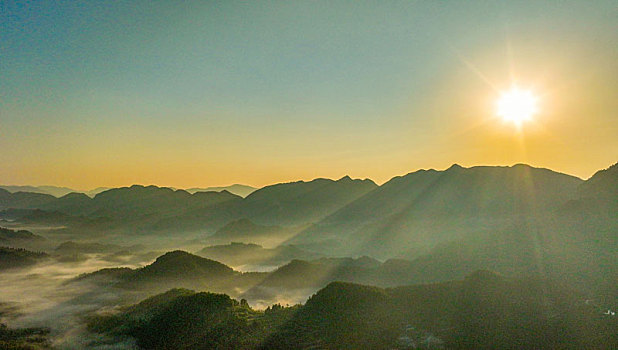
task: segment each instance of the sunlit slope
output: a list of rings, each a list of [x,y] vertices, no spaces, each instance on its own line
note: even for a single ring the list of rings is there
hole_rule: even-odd
[[[212,235],[206,238],[206,242],[210,244],[225,244],[235,242],[255,243],[269,247],[274,247],[285,241],[302,230],[307,225],[293,226],[267,225],[259,225],[248,219],[242,218],[231,222],[220,228]]]
[[[533,221],[540,217],[544,218],[569,200],[576,198],[577,186],[583,182],[578,178],[544,169],[521,165],[510,167],[481,167],[465,168],[455,165],[445,171],[423,170],[395,178],[343,208],[292,240],[298,243],[313,243],[321,239],[333,241],[352,239],[359,244],[347,253],[369,253],[381,256],[393,256],[413,248],[422,251],[440,242],[450,240],[475,231],[504,227],[520,221]]]
[[[296,238],[296,242],[340,254],[366,254],[387,258],[397,256],[406,260],[389,260],[381,268],[380,279],[385,283],[421,283],[460,278],[478,269],[491,269],[510,276],[534,275],[551,277],[572,284],[581,290],[607,300],[616,300],[615,284],[618,273],[618,206],[614,195],[618,177],[614,166],[597,174],[585,182],[578,179],[546,170],[520,166],[509,168],[452,168],[444,172],[422,172],[395,179],[345,208]],[[378,204],[387,194],[399,205],[386,209]],[[366,210],[352,220],[344,218],[355,215],[357,210]],[[376,216],[370,216],[371,210],[375,210]]]
[[[275,248],[265,248],[257,244],[250,244],[233,242],[225,245],[214,245],[206,247],[196,252],[197,255],[218,261],[231,266],[236,266],[251,265],[247,268],[254,268],[262,266],[266,268],[271,268],[285,264],[294,259],[312,260],[318,258],[319,254],[303,250],[292,245],[286,246],[278,246]]]

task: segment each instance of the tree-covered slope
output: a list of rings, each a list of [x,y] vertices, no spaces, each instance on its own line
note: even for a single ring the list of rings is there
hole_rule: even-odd
[[[332,283],[310,298],[294,317],[264,343],[262,349],[309,349],[313,348],[332,349],[389,349],[432,348],[465,349],[579,349],[584,348],[611,349],[618,345],[616,335],[617,323],[615,318],[603,315],[602,311],[561,286],[545,280],[530,279],[510,280],[489,272],[473,273],[462,281],[386,289],[343,283]]]
[[[26,267],[34,265],[50,257],[45,253],[39,252],[33,252],[28,250],[15,248],[4,247],[0,247],[0,271],[3,270]]]
[[[136,339],[139,346],[146,349],[434,349],[613,349],[618,345],[617,318],[605,314],[595,305],[563,285],[548,280],[532,278],[509,279],[488,271],[478,271],[461,280],[435,284],[426,284],[386,289],[342,282],[333,282],[308,299],[305,305],[292,307],[272,306],[263,311],[252,310],[243,299],[239,302],[223,294],[197,293],[185,290],[172,290],[110,314],[91,318],[88,325],[91,331],[114,336],[120,341],[129,337]]]

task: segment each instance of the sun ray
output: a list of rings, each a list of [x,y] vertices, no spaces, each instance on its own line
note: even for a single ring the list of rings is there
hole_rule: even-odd
[[[449,44],[448,47],[453,54],[472,72],[479,77],[479,79],[489,86],[495,91],[498,91],[497,85],[495,84],[482,72],[471,62],[467,59],[453,46]]]

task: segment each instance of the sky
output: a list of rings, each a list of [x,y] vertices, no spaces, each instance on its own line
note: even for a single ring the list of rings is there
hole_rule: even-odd
[[[270,1],[113,1],[0,1],[0,184],[60,185],[80,189],[146,184],[184,188],[242,183],[255,186],[320,177],[370,178],[379,183],[417,169],[445,169],[455,162],[464,166],[526,163],[586,178],[618,161],[618,7],[614,1]],[[495,105],[499,94],[515,85],[530,90],[539,98],[539,113],[519,129],[497,117]]]

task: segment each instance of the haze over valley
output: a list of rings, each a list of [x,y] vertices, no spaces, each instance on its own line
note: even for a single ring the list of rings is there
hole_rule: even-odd
[[[581,317],[591,317],[590,329],[581,329],[580,321],[561,320],[583,332],[602,332],[601,336],[575,343],[612,348],[616,319],[603,313],[615,311],[617,266],[618,164],[599,171],[587,180],[541,168],[520,164],[508,167],[463,167],[454,165],[444,170],[422,170],[396,177],[379,186],[370,180],[343,178],[337,180],[323,179],[268,185],[243,198],[228,192],[190,192],[152,186],[134,186],[105,190],[92,198],[75,192],[59,197],[41,193],[0,191],[1,258],[3,320],[12,328],[47,329],[46,343],[59,348],[102,347],[123,347],[153,341],[130,331],[110,330],[102,318],[132,310],[131,305],[178,287],[178,298],[199,297],[194,291],[220,292],[245,304],[227,301],[232,309],[243,308],[258,322],[282,322],[251,341],[251,347],[290,344],[291,339],[276,332],[288,332],[312,303],[302,306],[313,293],[312,304],[325,292],[360,288],[343,282],[387,288],[416,285],[420,288],[443,288],[440,283],[486,283],[495,283],[513,294],[510,284],[530,283],[552,289],[547,298],[557,298]],[[417,337],[428,332],[453,348],[462,340],[432,322],[416,320],[426,327]],[[405,331],[404,313],[388,320],[389,344],[395,344]],[[399,289],[367,289],[368,293],[385,293],[383,298],[402,298],[420,308],[417,294],[398,296]],[[264,321],[262,310],[282,304],[281,320]],[[544,343],[543,339],[527,339],[532,347]],[[556,333],[556,342],[569,342]],[[52,320],[59,317],[66,321],[58,325]],[[302,341],[339,341],[317,338]],[[539,318],[548,311],[537,310]]]
[[[0,350],[231,350],[596,349],[618,350],[618,33],[616,0],[426,1],[29,1],[1,0],[0,5]]]

